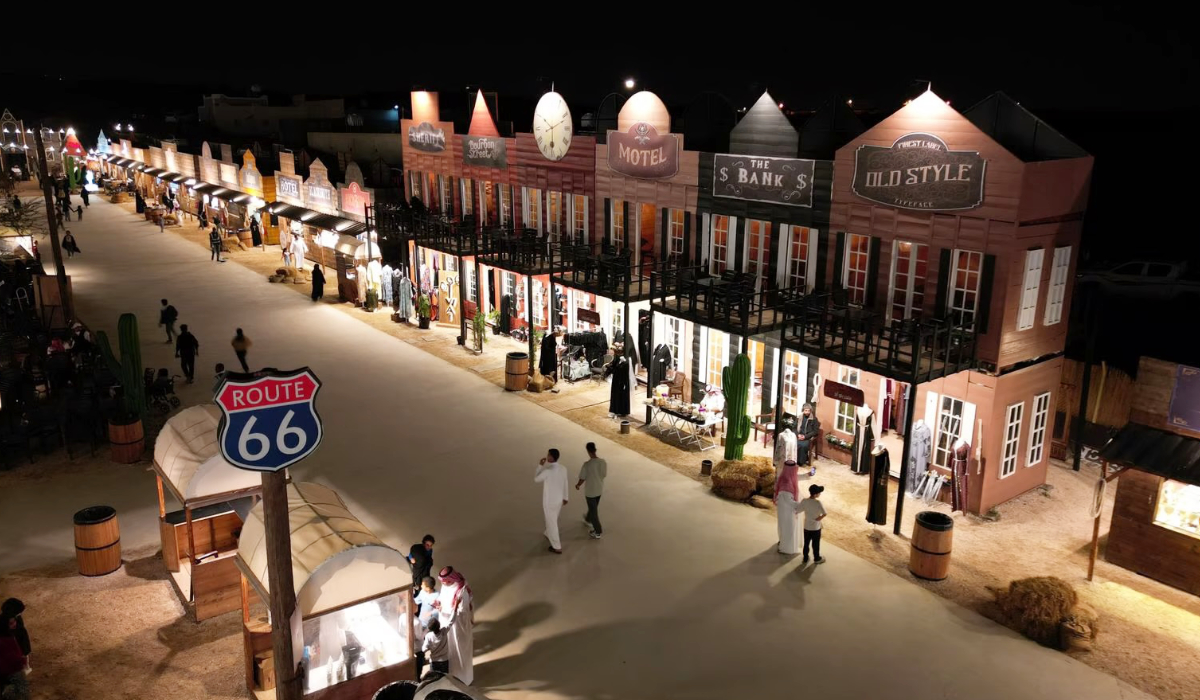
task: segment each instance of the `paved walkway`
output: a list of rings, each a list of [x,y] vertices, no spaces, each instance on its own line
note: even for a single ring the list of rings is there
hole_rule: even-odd
[[[201,342],[202,381],[181,391],[185,404],[210,400],[212,363],[236,363],[228,341],[238,325],[255,341],[249,357],[252,366],[312,366],[325,383],[318,405],[325,422],[325,443],[292,477],[330,484],[381,538],[402,549],[428,531],[437,534],[436,562],[462,569],[476,593],[476,680],[493,698],[718,699],[753,697],[1038,699],[1149,697],[1060,653],[1037,646],[1010,631],[830,546],[827,565],[804,568],[775,552],[775,521],[759,512],[711,497],[700,485],[621,447],[616,431],[601,437],[328,307],[271,284],[234,263],[212,264],[206,251],[95,199],[83,222],[72,226],[84,255],[68,261],[82,316],[95,328],[113,328],[120,312],[135,311],[141,323],[146,365],[174,363],[156,328],[158,299],[167,296]],[[120,508],[124,545],[131,548],[156,542],[154,485],[149,471],[114,467],[110,473],[82,479],[36,481],[0,495],[0,569],[11,570],[73,555],[69,514],[79,506],[106,501]],[[583,499],[574,492],[562,518],[565,555],[549,554],[542,533],[539,486],[531,482],[535,463],[548,447],[557,446],[575,475],[587,440],[596,440],[611,467],[601,513],[607,529],[603,541],[589,541],[582,523]]]

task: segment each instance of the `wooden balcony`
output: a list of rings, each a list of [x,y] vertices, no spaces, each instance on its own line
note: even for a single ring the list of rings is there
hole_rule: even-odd
[[[587,292],[616,301],[633,302],[650,299],[652,264],[635,264],[632,251],[627,249],[620,252],[610,251],[600,244],[573,243],[567,242],[551,246],[552,266],[552,280],[557,284]]]
[[[752,336],[780,330],[787,319],[783,302],[786,298],[777,290],[755,290],[754,278],[750,275],[730,271],[718,276],[710,275],[704,267],[666,267],[651,271],[651,306],[656,311],[697,323],[707,327],[742,336]]]
[[[417,245],[447,254],[466,257],[486,254],[492,250],[493,242],[505,235],[505,230],[496,228],[479,228],[473,220],[451,221],[441,217],[413,217],[410,237]]]

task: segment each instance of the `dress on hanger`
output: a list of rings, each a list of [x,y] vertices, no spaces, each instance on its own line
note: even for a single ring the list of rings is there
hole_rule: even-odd
[[[851,471],[857,474],[863,474],[868,472],[870,468],[871,456],[875,441],[874,413],[869,407],[863,406],[857,409],[855,416],[855,438],[852,446]]]
[[[887,525],[887,493],[890,476],[890,459],[887,449],[881,447],[878,451],[871,454],[871,475],[869,489],[868,511],[866,517],[867,522],[877,525]]]
[[[912,434],[908,437],[910,454],[908,480],[906,491],[910,493],[916,493],[919,489],[919,485],[925,473],[928,469],[932,443],[932,432],[927,424],[923,420],[919,420],[913,425]]]
[[[611,380],[609,412],[617,416],[627,416],[630,412],[630,396],[631,392],[630,383],[630,362],[625,356],[619,356],[610,363],[606,371]]]
[[[393,270],[389,264],[382,267],[381,278],[381,293],[379,300],[379,304],[391,306],[393,298]]]
[[[790,460],[797,461],[797,436],[790,428],[782,430],[776,437],[773,458],[773,463],[774,467],[777,471],[781,469],[786,461]]]
[[[965,513],[969,491],[968,466],[970,451],[970,444],[960,438],[954,443],[952,461],[952,511],[961,511]]]
[[[414,309],[413,304],[413,286],[411,281],[408,277],[402,276],[399,279],[399,297],[397,311],[401,319],[407,319],[411,318]]]

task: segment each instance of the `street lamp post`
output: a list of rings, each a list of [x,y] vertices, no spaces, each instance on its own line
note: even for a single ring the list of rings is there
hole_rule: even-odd
[[[64,261],[60,244],[56,219],[54,211],[54,203],[53,190],[46,164],[46,156],[41,127],[35,133],[35,141],[38,157],[39,173],[47,216],[48,227],[51,240],[52,250],[56,265],[56,276],[59,290],[60,300],[64,316],[64,324],[73,317],[72,302],[69,295]]]

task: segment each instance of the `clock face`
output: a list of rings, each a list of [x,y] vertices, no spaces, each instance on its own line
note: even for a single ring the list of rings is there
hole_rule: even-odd
[[[552,161],[560,161],[565,157],[570,146],[573,129],[572,118],[566,103],[562,96],[555,92],[547,92],[540,100],[535,110],[533,125],[533,135],[543,156]]]

